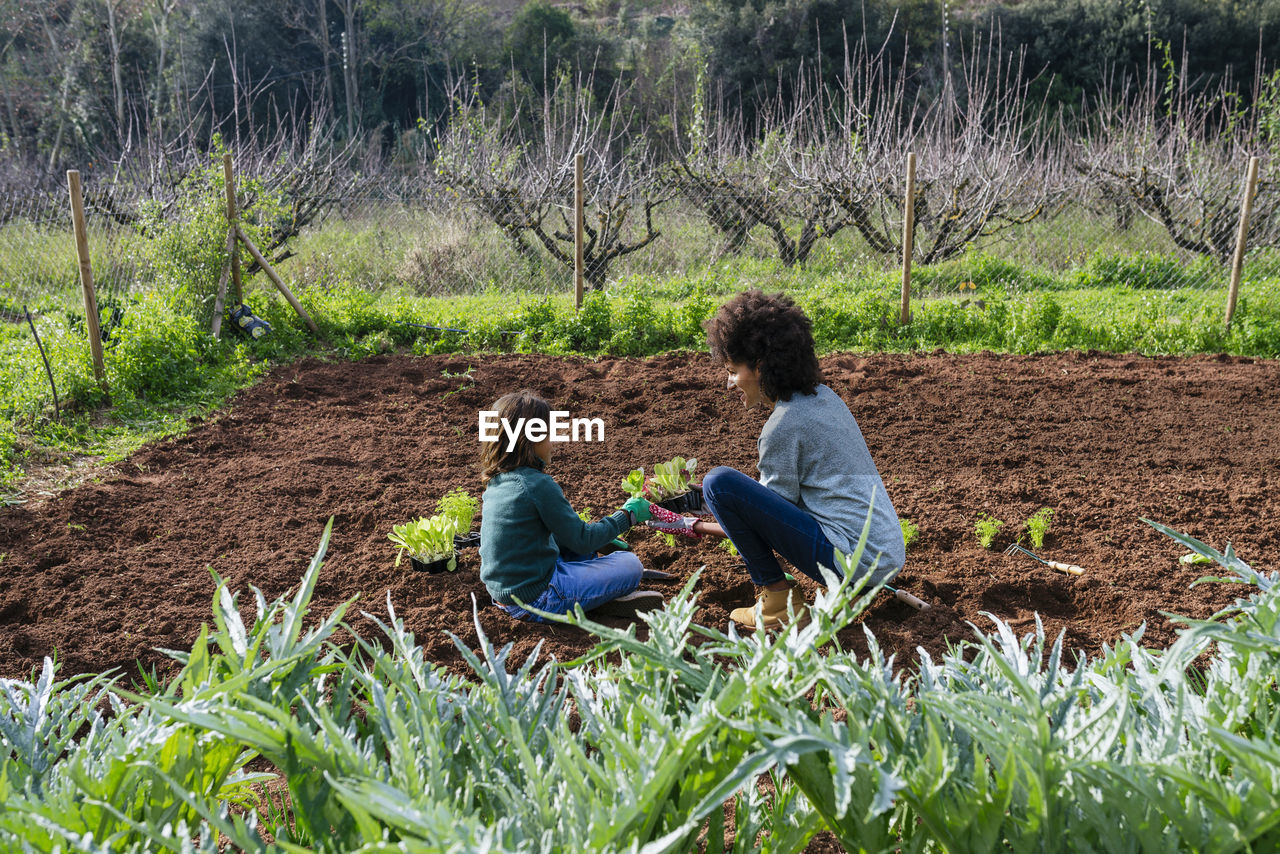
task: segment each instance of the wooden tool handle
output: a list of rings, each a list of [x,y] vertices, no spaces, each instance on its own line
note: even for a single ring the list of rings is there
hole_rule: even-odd
[[[930,604],[901,589],[896,589],[892,592],[895,598],[905,603],[918,610],[927,610],[931,607]]]
[[[1074,575],[1081,575],[1085,572],[1081,566],[1067,564],[1054,561],[1047,561],[1047,564],[1052,568]]]

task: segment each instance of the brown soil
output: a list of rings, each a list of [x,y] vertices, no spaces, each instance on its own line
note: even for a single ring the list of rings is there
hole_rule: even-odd
[[[452,576],[428,576],[394,568],[391,525],[432,510],[436,498],[455,485],[477,493],[477,412],[501,393],[528,385],[576,416],[605,418],[607,442],[557,445],[552,470],[575,507],[610,512],[623,498],[617,483],[629,469],[682,455],[698,457],[702,471],[723,463],[755,475],[756,438],[764,419],[724,388],[725,373],[704,354],[675,354],[649,359],[567,359],[538,356],[380,357],[357,363],[304,362],[277,370],[238,397],[223,415],[137,453],[101,482],[79,486],[47,500],[0,511],[0,677],[23,677],[55,650],[66,674],[169,663],[154,647],[186,649],[211,617],[212,568],[238,590],[256,584],[270,600],[297,584],[331,515],[335,529],[316,593],[313,616],[359,594],[349,620],[362,634],[376,634],[359,610],[385,616],[387,595],[432,659],[458,673],[467,670],[447,631],[474,648],[473,595],[484,630],[495,644],[515,643],[514,662],[543,640],[545,652],[566,660],[590,647],[592,637],[572,628],[516,623],[488,604],[472,549]],[[1184,549],[1139,520],[1151,517],[1222,548],[1229,541],[1257,569],[1275,569],[1280,525],[1280,362],[1220,357],[1148,358],[1073,353],[1046,356],[840,355],[824,359],[827,380],[856,414],[899,513],[922,529],[898,584],[936,606],[921,614],[885,595],[863,617],[886,650],[910,662],[918,645],[936,656],[996,615],[1027,633],[1038,612],[1051,635],[1065,630],[1068,647],[1092,652],[1147,623],[1145,643],[1164,646],[1175,632],[1164,611],[1205,618],[1244,590],[1224,585],[1188,586],[1206,571],[1177,564]],[[657,586],[672,595],[697,568],[707,565],[698,587],[704,624],[725,626],[730,608],[752,601],[752,586],[733,558],[709,541],[667,547],[646,530],[629,535],[645,565],[677,573],[679,580]],[[1067,577],[1024,557],[1000,554],[1024,519],[1046,505],[1057,511],[1042,555],[1087,567],[1083,578]],[[1009,523],[993,551],[979,548],[972,527],[982,511]],[[860,627],[845,630],[848,646],[862,646]]]

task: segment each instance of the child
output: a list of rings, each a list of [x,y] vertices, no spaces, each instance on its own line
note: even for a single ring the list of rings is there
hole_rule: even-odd
[[[481,577],[496,605],[515,618],[539,622],[544,620],[517,603],[549,613],[566,614],[580,604],[584,611],[625,615],[663,605],[661,593],[637,590],[644,570],[638,557],[624,549],[601,557],[594,554],[635,524],[650,520],[650,503],[641,498],[630,498],[620,510],[595,523],[582,522],[553,478],[542,471],[551,459],[551,439],[531,443],[522,430],[510,451],[505,435],[495,442],[484,442],[481,455],[482,480],[487,484],[482,500]],[[524,390],[499,397],[492,407],[506,424],[517,425],[520,419],[550,421],[550,405],[531,391]]]

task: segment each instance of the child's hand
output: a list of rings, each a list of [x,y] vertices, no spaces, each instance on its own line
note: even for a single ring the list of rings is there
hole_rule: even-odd
[[[693,527],[697,519],[691,516],[682,516],[655,505],[652,509],[652,519],[645,523],[647,527],[666,533],[679,534],[695,538],[701,538],[701,534],[694,531]]]
[[[623,504],[621,509],[626,510],[630,515],[633,520],[633,525],[648,521],[652,516],[652,506],[650,502],[640,497],[633,497]]]

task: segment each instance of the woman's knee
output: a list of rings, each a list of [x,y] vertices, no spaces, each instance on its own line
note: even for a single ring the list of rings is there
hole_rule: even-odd
[[[743,477],[742,473],[728,466],[717,466],[709,471],[702,480],[703,495],[705,500],[714,500],[715,496],[721,493],[728,483],[737,477]]]

